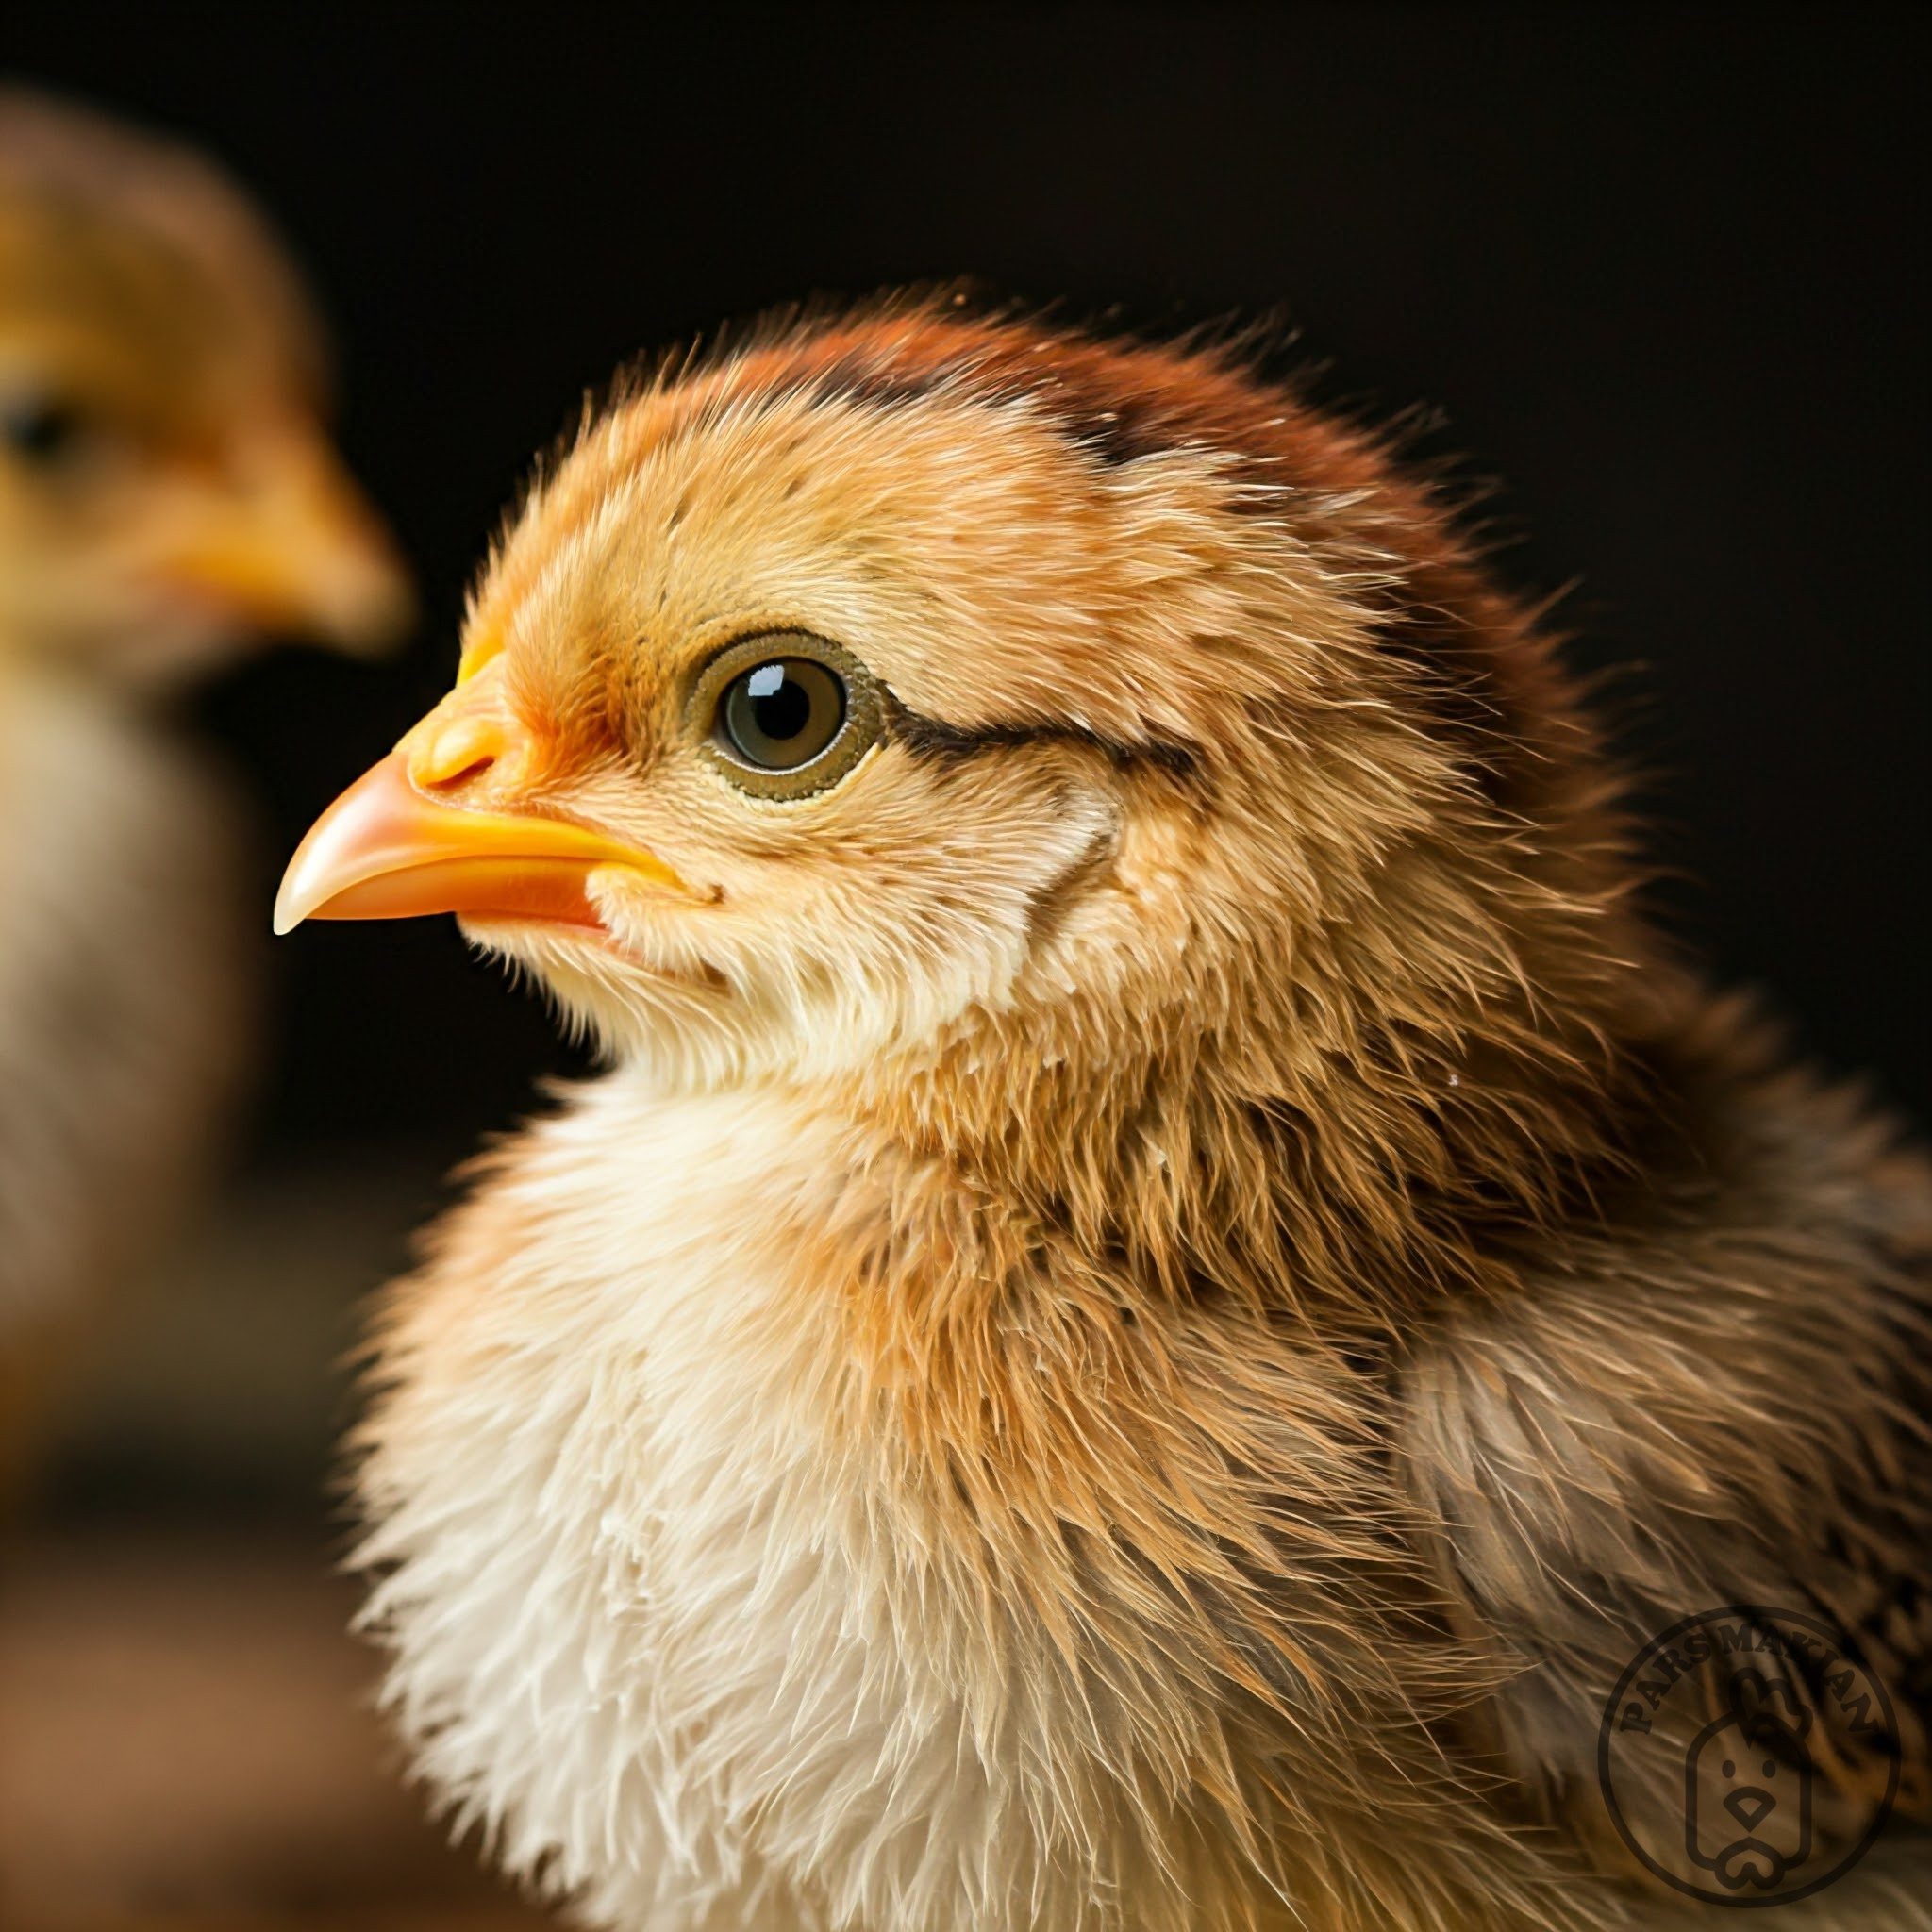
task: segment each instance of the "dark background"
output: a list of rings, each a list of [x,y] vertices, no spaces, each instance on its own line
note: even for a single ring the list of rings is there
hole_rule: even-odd
[[[0,0],[0,67],[175,131],[223,157],[281,219],[339,328],[347,450],[422,572],[425,622],[406,656],[374,668],[293,652],[261,658],[199,697],[194,720],[259,803],[258,898],[274,1027],[243,1157],[182,1247],[106,1310],[42,1475],[37,1541],[0,1541],[0,1920],[68,1932],[115,1925],[525,1928],[425,1831],[369,1710],[371,1661],[342,1636],[354,1594],[328,1574],[349,1540],[329,1474],[351,1397],[341,1369],[368,1291],[397,1269],[451,1162],[529,1104],[534,1074],[573,1064],[539,1005],[467,957],[452,922],[311,926],[272,946],[265,932],[275,874],[310,818],[447,687],[464,584],[525,464],[619,360],[782,300],[968,273],[1011,293],[1163,330],[1218,317],[1283,316],[1326,397],[1377,418],[1440,408],[1425,452],[1482,483],[1504,572],[1532,592],[1558,591],[1580,660],[1608,673],[1625,753],[1643,768],[1672,920],[1731,977],[1771,986],[1828,1066],[1874,1071],[1895,1100],[1932,1113],[1932,1036],[1922,1003],[1928,691],[1923,601],[1926,406],[1920,73],[1898,18],[1837,7],[1803,14],[1460,8],[890,10],[654,18],[642,6],[180,8]]]
[[[1892,1096],[1924,1112],[1932,1088],[1919,930],[1925,888],[1927,663],[1922,605],[1925,399],[1918,88],[1894,19],[1837,8],[1801,15],[1374,8],[1208,12],[1067,8],[769,14],[713,8],[700,30],[632,8],[222,10],[44,4],[13,8],[0,53],[8,67],[211,146],[280,216],[339,327],[346,446],[423,573],[426,618],[406,658],[375,669],[294,655],[259,661],[206,694],[200,717],[263,802],[261,893],[311,815],[447,683],[463,585],[527,459],[622,358],[789,297],[970,273],[1005,291],[1160,329],[1227,314],[1284,316],[1329,398],[1381,418],[1422,403],[1443,413],[1425,448],[1500,486],[1485,506],[1518,584],[1558,590],[1583,662],[1610,668],[1625,749],[1646,771],[1660,860],[1697,882],[1666,889],[1674,920],[1729,976],[1769,984],[1828,1065],[1875,1071]],[[258,1108],[256,1147],[273,1157],[399,1134],[456,1154],[523,1104],[534,1070],[571,1064],[534,1001],[508,993],[443,923],[309,928],[274,950],[278,1054]]]

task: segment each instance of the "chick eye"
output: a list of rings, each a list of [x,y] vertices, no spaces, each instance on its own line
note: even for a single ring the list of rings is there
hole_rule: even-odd
[[[0,391],[0,443],[9,455],[35,465],[51,465],[72,455],[87,436],[87,424],[83,411],[52,391],[29,389],[9,392]]]
[[[878,738],[883,722],[878,685],[863,665],[839,646],[804,633],[783,632],[750,637],[725,648],[704,668],[691,695],[691,724],[724,774],[741,789],[763,797],[791,800],[823,791],[846,774]]]

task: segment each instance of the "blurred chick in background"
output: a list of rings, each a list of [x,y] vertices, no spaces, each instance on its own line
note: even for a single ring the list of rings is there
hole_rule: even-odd
[[[107,1286],[144,1251],[208,1157],[213,1122],[245,1051],[247,1001],[237,887],[236,808],[165,725],[165,702],[188,679],[260,636],[302,634],[358,652],[395,639],[411,610],[408,584],[386,535],[340,465],[325,428],[325,357],[316,317],[279,243],[232,185],[195,156],[62,104],[0,91],[0,1478],[44,1396],[54,1360]]]
[[[290,867],[277,923],[449,911],[601,1037],[613,1065],[495,1155],[383,1314],[361,1476],[375,1626],[394,1649],[390,1696],[424,1773],[509,1866],[623,1932],[1569,1932],[1664,1923],[1606,1823],[1595,1777],[1602,1701],[1642,1641],[1712,1604],[1805,1606],[1835,1622],[1891,1690],[1894,1732],[1850,1731],[1807,1682],[1820,1842],[1856,1844],[1901,1758],[1900,1813],[1924,1815],[1932,1611],[1932,1173],[1672,961],[1632,897],[1637,870],[1598,735],[1547,634],[1376,443],[1216,356],[1098,341],[912,304],[780,329],[625,391],[538,487],[481,582],[453,693],[324,817]],[[1924,1927],[1924,1843],[1882,1847],[1781,1924]]]

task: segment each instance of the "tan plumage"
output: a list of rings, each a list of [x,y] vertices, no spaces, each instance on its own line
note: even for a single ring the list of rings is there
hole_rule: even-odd
[[[185,677],[261,632],[305,631],[355,649],[381,642],[408,612],[408,591],[386,540],[335,460],[322,427],[324,359],[314,318],[277,245],[231,186],[190,155],[37,96],[0,93],[0,1472],[56,1380],[53,1368],[108,1287],[139,1257],[206,1160],[215,1115],[246,1051],[248,1001],[236,874],[236,806],[164,727],[163,702]]]
[[[1136,1932],[1620,1926],[1668,1919],[1604,1826],[1593,1774],[1602,1699],[1641,1637],[1722,1601],[1818,1606],[1856,1631],[1893,1688],[1908,1813],[1924,1805],[1928,1169],[1884,1126],[1788,1066],[1749,1021],[1670,961],[1633,899],[1629,839],[1589,714],[1542,632],[1376,443],[1214,353],[1120,344],[912,301],[780,327],[624,388],[529,495],[476,592],[458,689],[314,833],[287,882],[281,921],[449,908],[606,1043],[612,1065],[491,1157],[380,1317],[360,1470],[373,1625],[392,1649],[391,1701],[429,1784],[507,1864],[608,1927]],[[791,650],[843,671],[847,708],[818,780],[749,777],[718,679]],[[1785,1924],[1924,1925],[1911,1847],[1886,1849]],[[1873,1801],[1844,1757],[1829,1828],[1856,1835]]]

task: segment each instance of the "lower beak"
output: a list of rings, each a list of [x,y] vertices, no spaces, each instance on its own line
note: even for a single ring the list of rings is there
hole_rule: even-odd
[[[675,874],[654,855],[566,821],[464,808],[428,796],[411,782],[408,754],[399,747],[344,792],[311,827],[290,863],[276,899],[273,926],[283,935],[307,919],[344,920],[403,918],[445,912],[602,929],[602,921],[589,892],[589,880],[599,870],[621,866],[660,887],[687,891]]]
[[[406,573],[381,523],[325,442],[306,432],[291,432],[251,458],[240,484],[196,494],[181,507],[178,527],[155,566],[161,586],[224,613],[253,630],[314,638],[358,655],[371,654],[406,633],[415,606]]]

